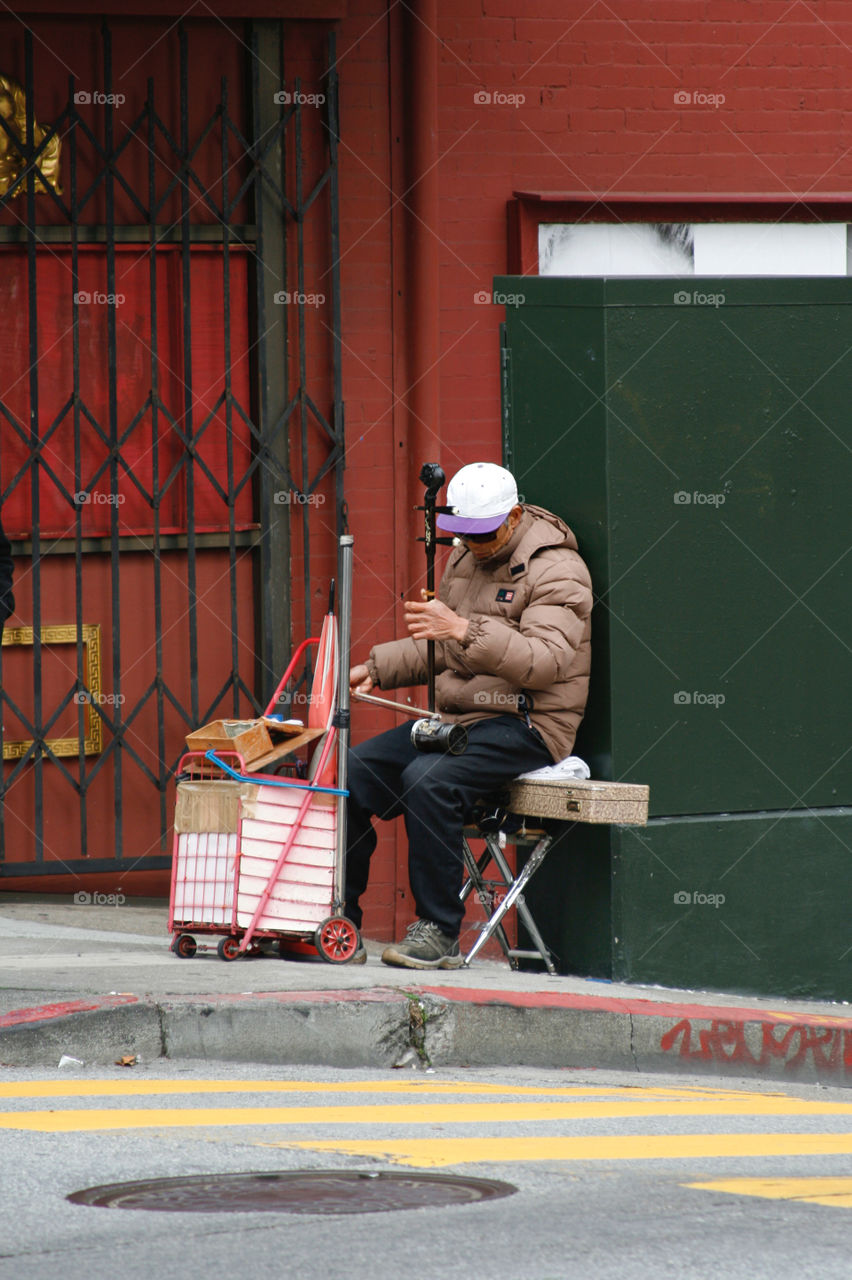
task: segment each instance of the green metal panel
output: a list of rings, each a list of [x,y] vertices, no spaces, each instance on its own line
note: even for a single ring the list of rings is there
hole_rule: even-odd
[[[620,980],[702,989],[845,1000],[852,998],[852,945],[848,894],[852,815],[848,810],[810,814],[797,811],[779,822],[776,814],[657,820],[645,829],[613,828],[613,977]]]
[[[790,813],[782,820],[775,814],[653,819],[646,828],[565,827],[525,892],[525,898],[561,973],[672,987],[842,1000],[852,999],[852,940],[848,900],[852,815],[848,809]]]
[[[576,745],[597,777],[647,782],[651,789],[651,814],[665,817],[642,832],[568,833],[564,849],[533,890],[548,939],[569,971],[677,984],[846,998],[850,951],[840,904],[848,898],[852,777],[848,727],[852,562],[847,511],[852,484],[852,281],[844,279],[501,279],[494,288],[523,299],[507,309],[504,342],[504,452],[526,499],[554,509],[573,526],[595,582],[592,683],[588,711]],[[658,893],[671,872],[699,891],[745,851],[753,835],[756,850],[726,873],[731,905],[685,919]],[[744,966],[749,946],[760,960]]]
[[[541,865],[524,890],[525,899],[560,972],[609,979],[613,970],[612,941],[613,927],[612,916],[610,833],[608,827],[560,823],[561,831]],[[524,949],[532,946],[519,919],[520,944]],[[539,961],[532,961],[528,967],[539,971]]]
[[[505,462],[517,477],[520,495],[563,516],[576,532],[600,597],[600,584],[610,581],[610,538],[608,529],[606,412],[604,399],[605,341],[600,283],[591,281],[578,281],[580,300],[576,305],[530,312],[528,304],[508,313],[503,359],[510,370],[509,381],[504,377],[504,395],[510,394],[510,415],[504,414],[506,433]],[[609,667],[610,613],[599,604],[593,612],[594,663],[588,708],[577,747],[585,750],[596,777],[612,777],[609,681],[600,677]]]
[[[852,482],[852,343],[852,283],[844,280],[691,280],[497,280],[498,290],[524,294],[524,304],[507,310],[507,340],[512,373],[511,459],[526,497],[553,507],[573,524],[592,569],[599,603],[595,615],[595,679],[585,736],[599,774],[610,756],[613,777],[651,782],[654,814],[712,813],[852,803],[852,754],[846,756],[850,645],[847,601],[852,587],[847,508]]]

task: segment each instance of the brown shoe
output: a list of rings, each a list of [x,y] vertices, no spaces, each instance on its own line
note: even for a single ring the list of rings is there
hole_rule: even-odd
[[[453,969],[461,967],[464,961],[460,953],[458,939],[444,934],[434,922],[420,919],[409,926],[405,940],[401,943],[387,947],[381,957],[382,962],[391,966],[415,969]]]

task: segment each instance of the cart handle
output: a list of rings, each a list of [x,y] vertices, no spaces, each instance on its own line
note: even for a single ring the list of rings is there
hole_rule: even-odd
[[[273,694],[265,711],[266,716],[272,714],[276,706],[280,694],[285,687],[305,650],[312,645],[319,645],[320,637],[309,637],[302,641],[293,654],[289,664]]]
[[[215,752],[211,749],[205,753],[205,758],[215,764],[231,777],[242,782],[253,783],[296,789],[312,792],[318,792],[342,796],[348,796],[348,790],[299,782],[290,782],[279,779],[273,779],[260,775],[245,775],[238,772],[216,756]]]

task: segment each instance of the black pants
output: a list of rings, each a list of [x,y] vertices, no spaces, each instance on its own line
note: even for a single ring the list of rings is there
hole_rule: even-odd
[[[418,917],[435,922],[451,938],[459,935],[464,909],[459,897],[463,882],[462,830],[475,801],[522,773],[554,762],[542,739],[516,715],[500,715],[468,725],[469,741],[466,751],[459,756],[420,752],[410,744],[410,721],[367,741],[349,752],[346,890],[346,913],[360,928],[362,917],[359,899],[367,887],[370,858],[378,842],[371,817],[387,820],[404,815],[409,845],[409,880]]]

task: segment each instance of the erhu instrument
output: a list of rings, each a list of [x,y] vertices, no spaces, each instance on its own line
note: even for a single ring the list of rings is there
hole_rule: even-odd
[[[443,720],[436,710],[435,640],[426,641],[427,689],[427,703],[429,716],[418,720],[411,727],[411,742],[419,751],[461,754],[467,747],[467,732],[463,725]],[[418,478],[425,486],[424,505],[415,509],[424,511],[424,536],[417,539],[424,542],[426,555],[426,590],[427,600],[435,599],[435,557],[437,544],[453,545],[453,537],[445,538],[437,536],[436,517],[438,513],[452,513],[454,508],[436,506],[437,494],[446,481],[445,473],[438,463],[425,463]]]

